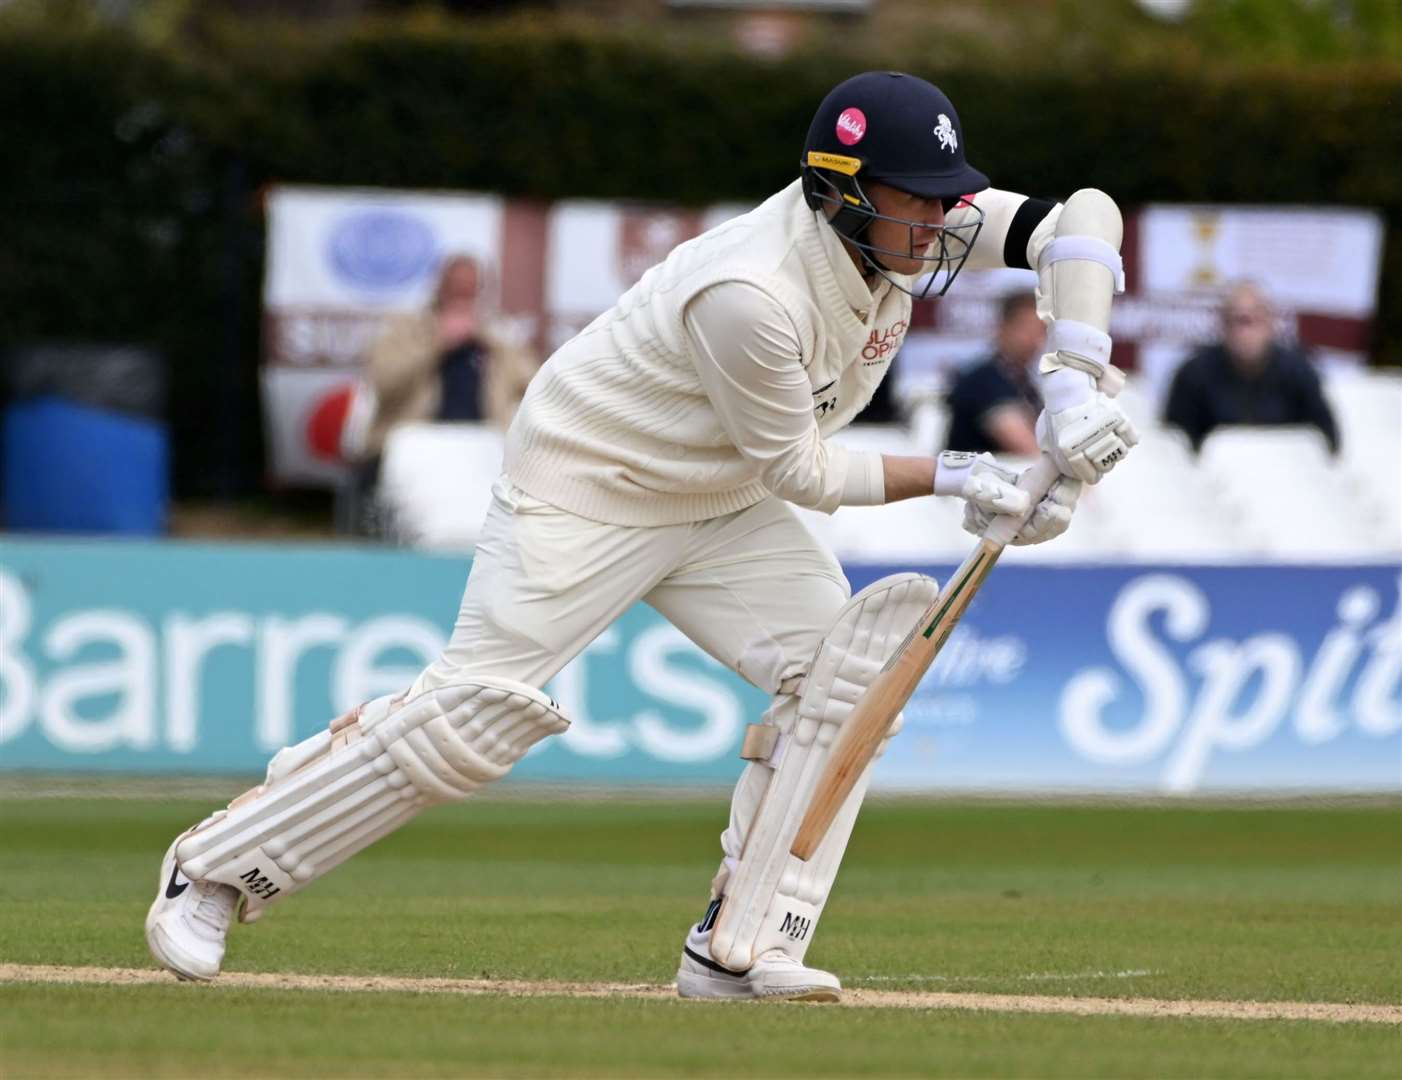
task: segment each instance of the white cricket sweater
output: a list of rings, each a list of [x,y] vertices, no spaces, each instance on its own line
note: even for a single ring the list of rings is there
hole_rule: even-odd
[[[830,513],[839,505],[877,504],[885,501],[881,454],[852,451],[824,440],[864,409],[897,353],[908,326],[912,298],[881,279],[869,287],[831,227],[807,206],[797,180],[753,210],[677,247],[603,314],[554,353],[534,377],[506,437],[505,468],[512,482],[532,496],[592,520],[623,525],[656,526],[708,519],[748,507],[773,494],[799,505]],[[1002,265],[1002,236],[1022,196],[989,190],[978,197],[990,218],[970,259],[971,265]]]
[[[678,246],[593,323],[554,353],[533,379],[507,435],[505,466],[511,481],[531,495],[584,517],[624,525],[653,526],[708,519],[747,507],[772,494],[831,513],[841,501],[881,502],[881,456],[847,451],[821,438],[844,426],[868,403],[909,324],[910,297],[883,282],[874,295],[830,228],[807,206],[796,181],[751,212]],[[688,320],[689,303],[714,285],[703,312]],[[801,416],[794,416],[792,391],[796,379],[805,389]],[[769,362],[762,366],[745,362],[759,354]]]

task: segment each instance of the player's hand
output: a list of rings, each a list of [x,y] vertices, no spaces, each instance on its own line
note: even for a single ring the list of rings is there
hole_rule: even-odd
[[[1016,546],[1041,543],[1059,536],[1068,529],[1082,486],[1080,481],[1063,475],[1054,483],[1047,493],[1038,503],[1011,541]],[[994,515],[974,502],[968,502],[965,509],[963,529],[979,537],[984,535]]]
[[[479,321],[474,307],[466,306],[448,306],[437,313],[436,329],[437,345],[440,352],[444,352],[454,349],[470,340],[477,334]]]
[[[1058,378],[1054,386],[1050,377],[1044,383],[1046,407],[1037,420],[1036,431],[1039,446],[1050,455],[1064,475],[1093,484],[1112,469],[1139,442],[1137,432],[1120,406],[1103,392],[1082,372],[1067,369],[1051,373]]]
[[[990,455],[945,450],[937,459],[933,492],[938,495],[954,495],[966,499],[969,508],[978,507],[992,516],[1003,514],[1025,515],[1030,507],[1030,498],[1027,492],[1017,487],[1019,472],[1000,464]]]

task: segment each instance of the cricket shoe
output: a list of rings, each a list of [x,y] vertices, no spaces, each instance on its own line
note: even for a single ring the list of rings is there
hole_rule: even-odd
[[[691,999],[753,999],[781,1001],[837,1002],[841,996],[840,980],[831,973],[807,966],[777,948],[764,951],[746,972],[735,972],[711,960],[709,949],[710,932],[700,933],[693,927],[685,942],[676,981],[679,996]]]
[[[181,979],[201,981],[212,980],[219,974],[225,949],[225,939],[240,900],[240,893],[234,887],[214,882],[190,881],[180,870],[175,857],[175,847],[186,834],[182,834],[171,845],[162,861],[157,894],[146,918],[145,933],[149,949],[159,963]]]

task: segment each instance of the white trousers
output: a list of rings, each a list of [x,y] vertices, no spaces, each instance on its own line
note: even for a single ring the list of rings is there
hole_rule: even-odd
[[[413,693],[453,683],[460,671],[502,676],[540,688],[639,599],[650,605],[711,656],[759,688],[775,695],[793,693],[836,615],[850,595],[850,587],[835,557],[803,526],[787,503],[772,497],[742,511],[701,522],[644,528],[610,525],[584,519],[527,495],[503,477],[497,481],[451,640],[441,656],[415,682]],[[750,764],[739,780],[722,846],[727,863],[736,860],[768,780],[768,767]]]

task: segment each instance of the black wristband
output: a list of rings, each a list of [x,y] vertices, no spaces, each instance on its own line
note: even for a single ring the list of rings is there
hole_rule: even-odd
[[[1027,247],[1034,230],[1057,205],[1051,201],[1028,197],[1018,208],[1009,227],[1004,241],[1003,260],[1006,267],[1018,269],[1033,269],[1027,262]]]

